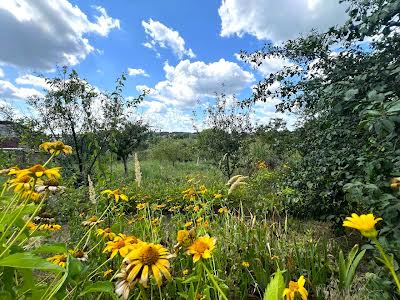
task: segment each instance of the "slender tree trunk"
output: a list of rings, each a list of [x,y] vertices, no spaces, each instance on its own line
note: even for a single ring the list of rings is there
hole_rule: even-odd
[[[122,157],[123,162],[125,175],[128,175],[128,168],[127,157],[125,156]]]

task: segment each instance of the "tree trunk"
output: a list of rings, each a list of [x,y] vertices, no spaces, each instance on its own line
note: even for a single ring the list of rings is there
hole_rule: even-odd
[[[122,157],[124,168],[125,175],[128,175],[128,170],[127,157],[123,156],[125,157]]]

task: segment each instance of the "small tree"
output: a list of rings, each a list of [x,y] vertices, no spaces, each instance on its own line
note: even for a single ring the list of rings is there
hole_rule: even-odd
[[[154,158],[161,160],[166,160],[172,162],[173,166],[175,166],[175,163],[179,161],[183,162],[184,161],[188,161],[193,159],[193,153],[195,149],[193,141],[190,139],[181,139],[165,138],[155,145],[151,151]]]
[[[239,165],[240,151],[247,133],[251,131],[251,126],[249,118],[249,110],[245,110],[239,107],[238,103],[234,97],[230,100],[226,95],[222,95],[217,98],[216,104],[207,108],[206,112],[205,127],[211,127],[199,133],[198,138],[198,147],[206,156],[210,158],[213,163],[218,166],[225,176],[230,178]]]
[[[113,141],[109,149],[114,153],[123,161],[125,174],[129,173],[128,172],[128,163],[127,165],[128,158],[143,142],[148,136],[149,132],[149,127],[141,121],[132,122],[126,121],[122,126],[121,130],[116,130],[113,137]]]

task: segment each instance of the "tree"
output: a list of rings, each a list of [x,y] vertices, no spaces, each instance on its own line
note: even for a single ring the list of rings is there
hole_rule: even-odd
[[[143,142],[148,137],[149,133],[149,129],[148,125],[143,123],[142,121],[138,121],[134,122],[126,121],[121,127],[120,129],[115,131],[112,142],[110,146],[110,150],[114,153],[123,161],[125,174],[129,173],[128,172],[128,163],[127,165],[128,158]]]
[[[127,103],[122,96],[122,90],[124,86],[124,82],[126,78],[124,74],[119,78],[118,77],[115,91],[110,94],[100,92],[85,80],[80,78],[78,74],[75,70],[69,71],[67,67],[59,69],[58,77],[50,78],[45,78],[48,88],[44,96],[37,96],[29,98],[29,103],[38,114],[34,117],[43,127],[43,129],[51,135],[53,139],[61,139],[73,146],[74,151],[72,164],[78,166],[78,176],[77,183],[80,184],[86,182],[87,175],[91,174],[94,166],[99,156],[108,150],[108,146],[111,140],[113,130],[117,129],[125,117],[125,108],[134,106],[144,98],[143,94]]]
[[[236,98],[228,99],[227,95],[220,95],[217,99],[215,105],[210,106],[205,110],[206,117],[204,126],[209,127],[198,134],[198,147],[214,164],[220,168],[224,175],[230,178],[239,165],[240,155],[240,151],[247,133],[251,131],[251,126],[249,118],[249,111],[241,109],[238,105]]]
[[[393,175],[399,174],[400,158],[398,154],[400,125],[400,65],[398,61],[400,40],[399,1],[393,0],[382,0],[360,1],[347,1],[349,18],[345,25],[321,33],[313,32],[306,36],[286,42],[283,46],[273,46],[268,44],[262,49],[253,53],[242,53],[242,58],[260,65],[266,57],[277,57],[289,60],[292,64],[262,80],[256,87],[253,97],[246,102],[262,101],[275,96],[283,101],[277,108],[282,111],[299,111],[302,115],[303,126],[296,130],[297,139],[292,145],[302,154],[303,158],[293,171],[292,185],[303,194],[304,202],[300,205],[293,205],[293,211],[304,216],[315,216],[329,218],[340,222],[345,214],[364,208],[375,208],[384,218],[388,224],[394,224],[400,215],[398,200],[390,190],[388,182]],[[388,232],[400,238],[400,230],[393,225]],[[351,187],[356,189],[359,197],[348,197]],[[279,88],[274,88],[279,81]]]
[[[160,160],[164,160],[172,162],[174,167],[176,162],[183,162],[193,160],[193,154],[195,151],[194,143],[192,139],[188,138],[184,139],[164,138],[152,147],[151,152],[153,157]]]

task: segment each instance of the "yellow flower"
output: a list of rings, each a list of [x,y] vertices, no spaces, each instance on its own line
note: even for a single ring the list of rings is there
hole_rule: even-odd
[[[190,187],[190,188],[182,192],[183,196],[184,199],[195,200],[197,195],[195,189],[192,187]]]
[[[200,188],[199,192],[202,194],[208,193],[207,192],[208,190],[207,189],[204,185],[201,185]]]
[[[189,274],[189,270],[188,269],[184,269],[182,272],[183,276],[185,276]]]
[[[218,212],[221,214],[228,213],[228,209],[226,207],[222,207],[220,208],[219,208]]]
[[[279,256],[274,255],[269,258],[272,260],[279,260]]]
[[[196,223],[201,223],[203,221],[203,217],[200,217],[196,219]]]
[[[153,218],[152,218],[151,222],[153,226],[159,225],[160,221],[159,218],[155,217]]]
[[[250,263],[246,261],[244,261],[241,263],[243,267],[248,268],[250,265]]]
[[[265,161],[259,161],[257,164],[257,168],[260,169],[266,169],[267,167],[267,165]]]
[[[214,195],[214,199],[220,199],[224,196],[223,195],[219,193],[215,193]]]
[[[180,211],[178,210],[182,207],[179,205],[175,205],[177,206],[174,206],[167,210],[170,212],[175,212]]]
[[[103,273],[103,277],[108,277],[108,275],[110,275],[113,271],[113,269],[109,269]]]
[[[43,143],[38,147],[41,149],[51,154],[58,155],[61,153],[63,153],[66,155],[72,154],[72,147],[64,144],[63,142],[59,141],[55,141],[53,142],[47,142]]]
[[[91,226],[99,224],[99,223],[103,221],[102,220],[98,220],[97,215],[96,217],[95,215],[91,217],[87,220],[82,222],[82,225],[87,226]]]
[[[101,192],[101,194],[106,194],[109,198],[113,198],[117,203],[121,198],[121,200],[126,202],[128,201],[128,197],[119,190],[120,189],[110,190],[109,189]]]
[[[106,239],[113,240],[116,236],[116,234],[112,232],[111,228],[107,228],[103,229],[97,229],[97,236],[102,236],[104,238],[108,238]]]
[[[153,207],[153,209],[161,209],[165,207],[167,206],[164,204],[158,204],[160,205],[155,204]]]
[[[177,238],[178,244],[182,245],[182,243],[183,245],[188,238],[189,236],[189,231],[187,230],[179,230],[177,233]]]
[[[111,252],[111,254],[110,258],[112,258],[119,253],[122,257],[124,257],[132,250],[138,247],[138,244],[142,242],[137,238],[133,236],[127,236],[124,234],[119,234],[119,235],[115,237],[112,241],[107,242],[106,245],[105,250],[104,248],[103,253],[107,252]]]
[[[185,223],[184,226],[186,228],[187,228],[193,225],[193,222],[191,221],[189,221]]]
[[[21,196],[22,199],[30,199],[35,202],[37,202],[42,196],[41,194],[30,190],[28,191],[24,191]]]
[[[58,224],[42,224],[38,226],[38,230],[43,231],[57,231],[61,230],[62,226]]]
[[[201,258],[206,259],[211,258],[211,253],[215,247],[216,241],[216,239],[208,236],[203,236],[194,241],[192,245],[188,247],[188,248],[186,252],[188,255],[193,255],[193,262],[198,262]]]
[[[356,229],[359,230],[362,235],[368,238],[375,238],[378,234],[375,228],[376,223],[381,220],[383,219],[381,218],[376,218],[371,214],[365,215],[363,214],[359,216],[357,214],[353,213],[350,217],[346,217],[346,219],[343,223],[343,226]]]
[[[306,289],[304,288],[305,280],[304,276],[300,276],[300,277],[297,282],[291,281],[289,283],[289,288],[285,288],[284,292],[283,293],[283,297],[287,296],[286,297],[286,300],[294,300],[295,298],[295,294],[298,293],[299,293],[302,299],[303,300],[307,300],[308,296],[308,293]]]
[[[62,255],[57,255],[47,258],[48,261],[57,265],[61,266],[61,267],[65,268],[67,260],[67,255],[65,254],[60,254]]]
[[[145,243],[141,243],[140,247],[132,251],[128,254],[124,260],[128,264],[128,268],[130,271],[126,279],[130,282],[137,280],[144,286],[147,287],[148,279],[150,273],[154,278],[158,286],[161,286],[162,282],[162,276],[166,277],[169,280],[173,279],[169,271],[170,265],[169,261],[170,255],[167,249],[159,244]]]
[[[34,231],[32,230],[36,230],[38,226],[34,223],[30,221],[27,225],[27,227],[28,229]]]
[[[141,210],[145,208],[146,207],[146,203],[140,203],[136,205],[136,208],[139,210]]]
[[[201,208],[197,205],[195,206],[194,206],[193,210],[194,212],[198,212],[200,209]]]
[[[51,168],[47,168],[39,164],[37,164],[27,169],[22,169],[15,172],[17,178],[20,177],[24,176],[28,176],[34,178],[40,178],[45,175],[48,179],[59,178],[61,177],[60,172],[60,167]]]
[[[28,190],[28,191],[32,189],[32,185],[33,181],[31,177],[26,175],[25,175],[14,178],[8,181],[9,187],[9,189],[14,188],[14,192],[16,193],[22,190]]]

